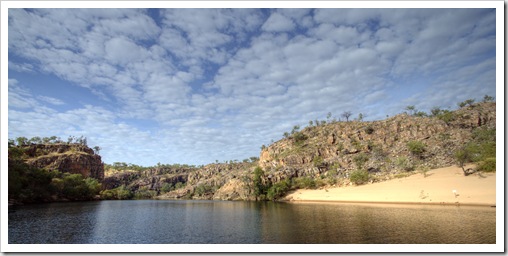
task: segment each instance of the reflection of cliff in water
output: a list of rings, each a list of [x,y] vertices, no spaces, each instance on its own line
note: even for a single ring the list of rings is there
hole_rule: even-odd
[[[16,211],[9,211],[9,244],[24,243],[57,244],[63,243],[90,244],[100,243],[115,244],[320,244],[425,244],[496,243],[496,208],[478,207],[400,205],[308,204],[301,204],[266,202],[251,202],[184,200],[135,200],[121,201],[112,201],[57,203],[36,205],[16,206]]]
[[[456,243],[495,243],[495,210],[481,207],[420,206],[355,205],[351,204],[272,204],[261,208],[263,228],[263,243],[328,243],[361,244],[376,243],[380,244],[405,243],[435,243],[439,244]]]

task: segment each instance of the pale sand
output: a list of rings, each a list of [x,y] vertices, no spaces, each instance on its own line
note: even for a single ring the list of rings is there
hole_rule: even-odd
[[[417,174],[404,178],[400,178],[382,182],[364,185],[311,190],[307,189],[299,189],[287,195],[284,200],[299,202],[359,202],[384,203],[450,204],[496,206],[496,177],[495,173],[491,173],[473,174],[465,177],[460,167],[453,166],[451,167],[441,168],[428,171],[426,177],[421,174]],[[457,196],[452,192],[456,192]]]

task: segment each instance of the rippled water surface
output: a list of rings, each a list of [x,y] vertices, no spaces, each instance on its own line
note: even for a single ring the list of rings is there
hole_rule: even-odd
[[[416,244],[496,243],[496,235],[495,208],[481,207],[386,205],[338,204],[298,204],[262,202],[194,201],[139,200],[135,201],[105,201],[70,203],[57,203],[11,207],[8,216],[8,243],[63,244],[69,243],[84,244],[96,243],[127,244],[240,244],[244,243],[285,244],[303,243],[326,244],[389,244],[393,243]]]

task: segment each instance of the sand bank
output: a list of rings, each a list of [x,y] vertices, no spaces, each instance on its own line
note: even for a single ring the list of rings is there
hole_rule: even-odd
[[[299,189],[289,194],[284,198],[288,201],[299,202],[338,202],[393,203],[418,204],[450,204],[496,206],[496,177],[495,173],[486,173],[464,176],[461,168],[453,166],[451,167],[441,168],[428,171],[425,178],[423,174],[416,174],[408,177],[395,179],[383,182],[357,186],[339,187],[334,187],[323,189],[312,190],[306,189]]]

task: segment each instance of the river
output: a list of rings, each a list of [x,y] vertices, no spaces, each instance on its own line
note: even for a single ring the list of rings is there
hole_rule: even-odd
[[[487,207],[405,205],[333,204],[313,204],[264,202],[200,201],[190,200],[134,200],[130,201],[102,201],[55,203],[10,207],[8,215],[8,244],[212,244],[473,244],[496,243],[496,209]]]

